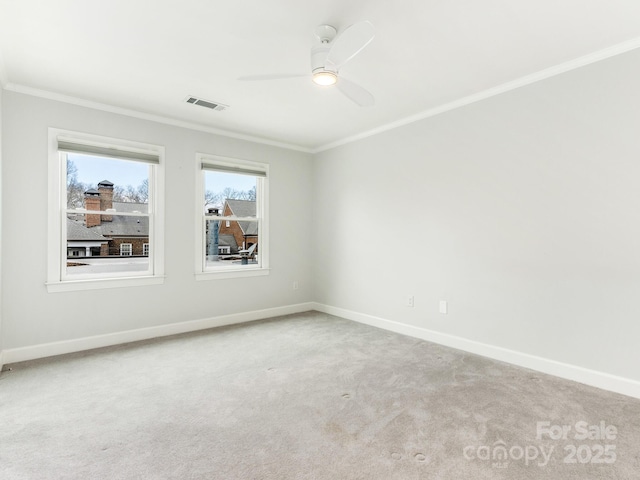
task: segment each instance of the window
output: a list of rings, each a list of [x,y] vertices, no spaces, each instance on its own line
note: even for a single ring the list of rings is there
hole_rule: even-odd
[[[197,214],[196,251],[196,273],[198,279],[261,275],[268,274],[269,247],[268,242],[268,165],[260,163],[214,156],[197,154],[196,210]]]
[[[140,284],[161,283],[163,276],[163,147],[53,129],[50,129],[49,191],[48,290],[54,291],[125,286]],[[149,256],[151,243],[154,254]],[[74,257],[74,261],[68,261],[69,257]]]

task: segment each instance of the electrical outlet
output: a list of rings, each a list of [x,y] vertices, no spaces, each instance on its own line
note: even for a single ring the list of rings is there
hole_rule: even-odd
[[[441,300],[439,303],[439,313],[443,314],[447,314],[448,310],[448,305],[446,300]]]
[[[409,307],[414,307],[414,296],[408,296],[407,299],[407,304],[405,304]]]
[[[299,288],[299,282],[297,281],[293,281],[293,290],[298,290]]]

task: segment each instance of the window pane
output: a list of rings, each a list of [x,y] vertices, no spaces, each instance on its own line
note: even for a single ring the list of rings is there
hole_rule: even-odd
[[[205,213],[204,228],[204,258],[205,269],[232,268],[241,268],[245,265],[254,267],[259,264],[259,222],[257,216],[257,208],[256,197],[258,179],[254,176],[212,171],[204,171],[205,190],[204,209]],[[239,221],[231,220],[224,217],[237,217],[255,219]]]
[[[66,276],[93,274],[107,276],[114,273],[145,272],[150,271],[149,253],[149,180],[150,166],[139,162],[83,155],[68,154],[67,159],[67,207],[71,209],[82,208],[87,210],[108,211],[109,214],[75,213],[71,210],[67,212],[66,237]],[[127,212],[134,215],[121,215]]]
[[[259,264],[259,239],[258,234],[259,226],[258,222],[242,222],[230,221],[230,227],[226,227],[225,221],[214,216],[206,216],[205,221],[204,235],[205,255],[205,269],[218,268],[241,268],[245,265],[254,267]]]
[[[144,272],[149,271],[148,243],[149,217],[111,215],[111,221],[87,228],[85,217],[100,217],[100,215],[82,214],[67,214],[67,252],[66,275],[104,274],[122,272]]]
[[[255,209],[257,178],[253,176],[219,172],[205,171],[205,212],[212,208],[217,208],[221,214],[228,215],[245,216],[255,216],[256,209]],[[222,213],[225,211],[230,211],[230,209],[225,210],[225,205],[228,200],[239,200],[253,203],[253,208],[249,207],[243,208],[239,206],[238,212],[234,212],[230,214]],[[254,212],[250,215],[245,214]]]

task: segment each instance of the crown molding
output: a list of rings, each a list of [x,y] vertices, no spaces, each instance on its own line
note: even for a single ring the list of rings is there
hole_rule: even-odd
[[[333,142],[324,145],[313,149],[311,153],[318,153],[360,140],[438,115],[474,103],[565,73],[582,67],[591,64],[640,48],[640,37],[630,40],[557,65],[520,78],[454,101],[370,130]]]
[[[640,38],[635,38],[537,72],[497,86],[424,111],[375,128],[316,147],[307,147],[248,135],[164,116],[147,113],[39,89],[9,82],[1,50],[0,51],[0,85],[6,90],[118,114],[227,137],[259,144],[307,153],[316,154],[392,130],[466,106],[561,74],[640,48]]]
[[[150,121],[223,136],[236,139],[280,148],[308,153],[312,153],[311,149],[297,145],[271,140],[231,131],[207,126],[200,124],[181,120],[169,117],[141,112],[136,110],[124,108],[67,95],[31,87],[15,83],[7,82],[4,86],[5,90],[28,95],[75,105]]]

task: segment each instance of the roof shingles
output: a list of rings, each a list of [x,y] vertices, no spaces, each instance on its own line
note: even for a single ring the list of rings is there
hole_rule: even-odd
[[[240,217],[256,217],[256,202],[252,200],[248,200],[226,199],[226,202],[233,215]],[[244,235],[254,236],[258,235],[258,222],[239,221],[238,223],[243,232]]]
[[[81,220],[75,220],[67,217],[67,241],[96,241],[107,242],[109,239],[105,237],[93,228],[89,228],[85,227]]]

